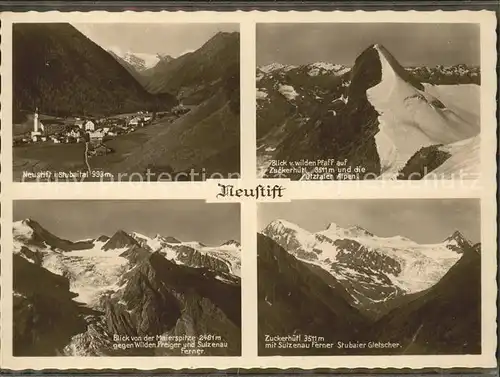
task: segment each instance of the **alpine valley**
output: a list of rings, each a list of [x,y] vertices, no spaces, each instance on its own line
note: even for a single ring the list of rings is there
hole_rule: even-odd
[[[119,230],[111,236],[103,235],[97,238],[74,242],[57,237],[32,219],[14,222],[13,233],[14,246],[13,265],[13,322],[14,356],[156,356],[183,355],[187,348],[197,349],[198,355],[220,356],[241,355],[241,324],[240,243],[232,239],[219,246],[207,246],[197,241],[183,242],[172,236],[157,235],[152,238],[138,233]],[[160,347],[124,346],[130,343],[120,341],[148,337],[154,341],[168,339]],[[183,346],[182,340],[188,337],[197,339],[194,345]],[[198,342],[205,336],[209,342]]]
[[[481,301],[480,244],[473,245],[458,230],[437,244],[420,244],[403,236],[379,237],[358,226],[343,229],[332,222],[325,230],[312,233],[286,220],[274,220],[258,234],[259,355],[399,354],[477,354],[481,352]],[[295,335],[319,337],[332,347],[298,347],[274,348],[266,341],[266,337],[286,337]],[[397,346],[370,347],[370,342]],[[349,346],[339,347],[339,341]]]
[[[203,46],[176,58],[163,54],[152,54],[112,51],[95,43],[70,23],[14,24],[13,33],[13,132],[14,173],[15,179],[32,179],[43,171],[60,172],[92,172],[85,180],[112,179],[135,174],[156,181],[161,174],[161,180],[201,180],[215,172],[222,175],[238,173],[240,168],[239,71],[239,32],[219,32],[209,36]],[[166,34],[158,48],[162,48],[170,42]],[[91,153],[85,145],[86,137],[90,140]]]
[[[450,179],[461,173],[462,178],[476,178],[479,173],[480,121],[480,68],[463,65],[427,67],[403,67],[383,45],[371,45],[358,56],[352,67],[326,62],[320,62],[299,66],[284,65],[275,63],[257,68],[257,137],[258,169],[260,177],[273,178],[281,177],[297,180],[336,179],[430,179],[435,178]],[[331,171],[320,165],[319,161],[341,161],[341,170],[334,164]],[[280,161],[279,165],[273,165],[273,161]]]

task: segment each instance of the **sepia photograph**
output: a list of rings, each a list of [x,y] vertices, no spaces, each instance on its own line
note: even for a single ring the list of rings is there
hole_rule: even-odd
[[[210,178],[238,178],[240,171],[240,60],[239,24],[166,23],[15,23],[12,30],[13,150],[13,181],[34,182],[131,181],[203,181]]]
[[[240,208],[238,203],[208,204],[201,200],[84,200],[25,200],[14,202],[13,247],[13,356],[44,356],[241,356],[241,281]]]
[[[480,25],[472,23],[379,23],[261,23],[256,26],[257,171],[260,178],[287,178],[293,180],[359,180],[372,179],[395,180],[460,179],[480,179]]]
[[[367,199],[319,200],[297,200],[287,203],[262,203],[258,205],[257,263],[258,275],[258,344],[260,356],[371,355],[481,355],[481,240],[479,199]]]

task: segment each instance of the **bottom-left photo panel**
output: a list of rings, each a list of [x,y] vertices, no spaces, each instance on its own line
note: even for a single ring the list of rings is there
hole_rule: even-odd
[[[241,356],[241,282],[240,207],[238,203],[207,203],[203,200],[22,200],[13,202],[13,356]]]

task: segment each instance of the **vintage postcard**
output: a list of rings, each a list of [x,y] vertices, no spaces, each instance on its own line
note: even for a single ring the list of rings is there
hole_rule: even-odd
[[[34,12],[1,14],[1,307],[1,368],[7,370],[132,369],[136,370],[378,368],[482,368],[495,366],[497,303],[496,102],[497,86],[496,15],[489,11],[409,12]]]

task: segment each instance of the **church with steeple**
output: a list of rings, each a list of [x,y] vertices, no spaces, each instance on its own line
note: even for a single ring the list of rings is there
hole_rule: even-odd
[[[40,121],[38,112],[38,108],[36,108],[33,119],[33,130],[31,133],[31,139],[35,142],[40,141],[46,138],[45,133],[45,128],[42,122]]]

